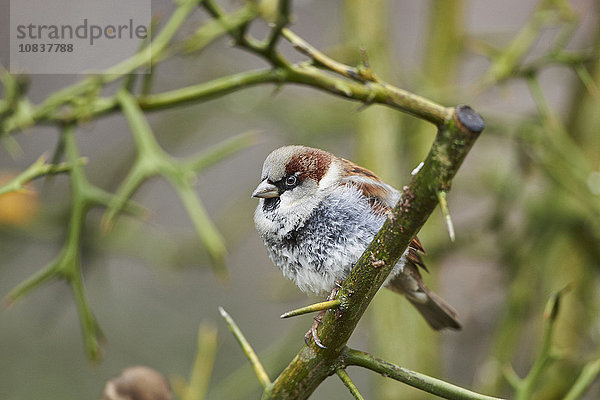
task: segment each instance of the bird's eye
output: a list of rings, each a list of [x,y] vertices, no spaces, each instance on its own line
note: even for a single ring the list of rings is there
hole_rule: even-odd
[[[295,187],[297,183],[297,177],[294,175],[290,175],[285,179],[285,183],[287,187]]]

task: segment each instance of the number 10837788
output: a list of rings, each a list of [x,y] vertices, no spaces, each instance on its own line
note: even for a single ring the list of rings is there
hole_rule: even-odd
[[[20,43],[18,46],[18,52],[23,53],[69,53],[74,51],[74,45],[71,43]]]

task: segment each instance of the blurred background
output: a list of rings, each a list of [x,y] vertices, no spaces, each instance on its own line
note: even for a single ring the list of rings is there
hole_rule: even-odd
[[[600,66],[600,3],[596,0],[549,1],[545,0],[332,1],[294,0],[292,30],[331,58],[353,66],[362,62],[361,47],[366,48],[369,64],[382,80],[446,105],[469,104],[484,116],[487,127],[455,179],[448,201],[456,231],[456,241],[451,243],[439,209],[433,214],[419,235],[427,253],[425,260],[431,272],[424,280],[458,310],[463,326],[462,332],[433,333],[403,298],[381,291],[348,344],[392,362],[488,394],[511,397],[514,393],[504,376],[508,365],[525,377],[541,348],[544,306],[550,295],[568,285],[555,326],[554,346],[561,358],[545,368],[534,393],[534,399],[561,399],[587,363],[600,358]],[[304,296],[272,265],[252,223],[256,200],[249,197],[259,180],[263,160],[270,151],[284,144],[301,144],[322,148],[368,167],[397,188],[409,182],[411,172],[425,156],[436,132],[433,126],[376,104],[366,108],[308,87],[265,85],[242,90],[212,101],[146,114],[157,140],[171,156],[190,156],[243,132],[259,131],[257,142],[201,172],[194,188],[225,240],[230,280],[223,285],[212,272],[210,260],[176,192],[161,178],[145,181],[133,198],[149,210],[147,219],[121,216],[109,235],[100,230],[101,208],[88,213],[82,240],[82,265],[87,297],[106,338],[104,360],[92,364],[86,357],[77,311],[69,285],[55,280],[36,289],[12,307],[0,309],[0,399],[99,399],[105,382],[130,365],[146,364],[171,377],[188,377],[196,354],[198,326],[218,328],[218,343],[207,399],[258,399],[261,390],[240,349],[216,310],[222,305],[236,321],[265,364],[273,379],[303,345],[303,335],[312,323],[311,315],[280,321],[279,314],[321,299]],[[34,181],[27,193],[0,196],[0,292],[2,296],[55,258],[64,244],[71,201],[67,174]],[[76,137],[90,182],[109,191],[116,191],[132,164],[137,152],[124,116],[112,114],[79,126]],[[195,56],[171,58],[155,71],[154,93],[186,86],[238,72],[267,66],[265,61],[232,46],[225,36]],[[54,127],[35,127],[12,136],[23,151],[17,154],[0,145],[0,179],[7,180],[56,147],[58,132]],[[363,394],[369,399],[432,398],[410,387],[355,367],[347,370]],[[31,75],[28,95],[35,104],[81,77],[67,75]],[[315,399],[352,398],[339,380],[329,379],[313,394]],[[4,1],[0,10],[0,64],[7,66],[8,15]],[[154,1],[152,12],[164,22],[174,9],[170,2]],[[179,34],[188,34],[209,17],[197,9]],[[282,41],[282,52],[294,62],[306,59]],[[598,380],[587,392],[585,399],[600,399]],[[250,31],[260,37],[266,33],[266,24],[257,21]],[[229,11],[240,6],[240,2],[222,1]]]

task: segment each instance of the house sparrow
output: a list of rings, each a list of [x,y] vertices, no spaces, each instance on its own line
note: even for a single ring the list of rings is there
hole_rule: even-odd
[[[268,250],[271,259],[276,266],[303,291],[319,294],[331,291],[338,281],[343,280],[382,226],[387,217],[402,195],[370,171],[349,161],[322,150],[301,146],[284,146],[269,154],[264,163],[260,183],[251,196],[260,198],[254,217],[256,227]],[[438,330],[446,328],[461,329],[455,311],[443,300],[425,286],[418,268],[426,269],[419,253],[425,253],[416,236],[391,272],[384,285],[388,288],[405,296],[416,308],[433,329]]]

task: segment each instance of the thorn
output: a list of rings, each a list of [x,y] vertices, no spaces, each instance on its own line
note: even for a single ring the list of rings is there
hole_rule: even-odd
[[[229,329],[236,339],[254,370],[255,373],[262,386],[265,388],[271,385],[271,382],[265,370],[258,357],[231,316],[219,305],[218,311],[226,322]]]
[[[340,304],[340,299],[333,299],[335,300],[330,300],[318,303],[292,310],[285,313],[279,317],[283,319],[292,317],[306,314],[318,311],[326,310],[336,308],[338,308]]]
[[[437,192],[437,195],[441,210],[444,217],[448,232],[451,241],[454,242],[455,240],[455,232],[453,224],[447,203],[447,193],[444,189]]]
[[[281,83],[276,83],[271,93],[271,96],[274,97],[280,93],[283,87],[283,84]]]
[[[110,233],[114,225],[114,220],[112,217],[108,217],[104,215],[101,220],[100,226],[101,228],[101,233],[106,234]]]

